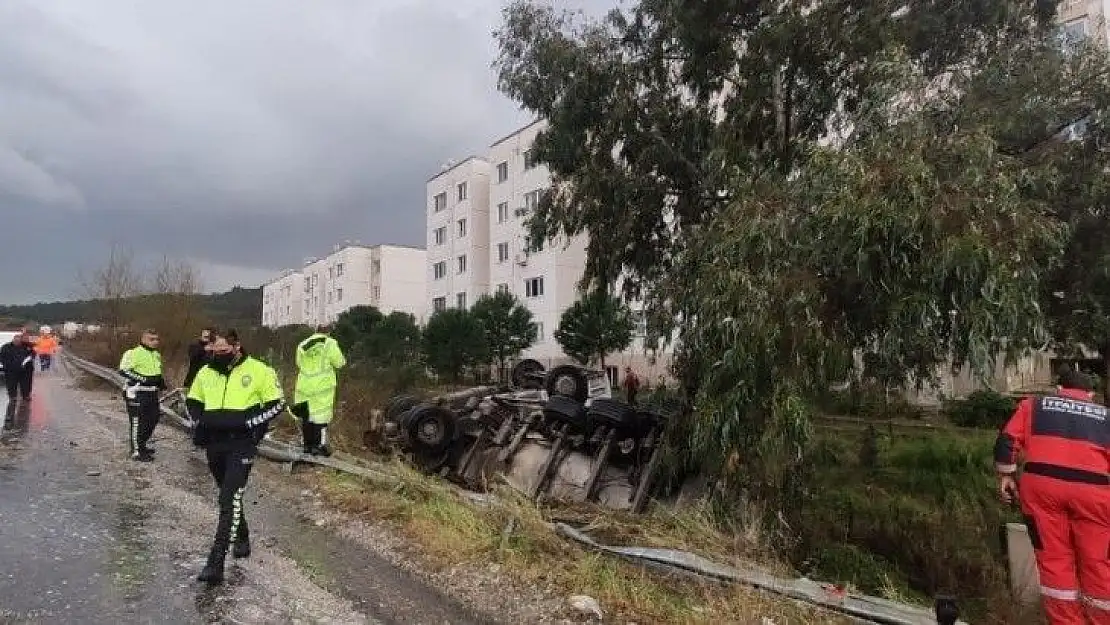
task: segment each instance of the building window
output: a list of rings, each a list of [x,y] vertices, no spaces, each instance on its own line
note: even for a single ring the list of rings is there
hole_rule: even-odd
[[[444,192],[434,196],[434,212],[440,212],[446,209],[447,205],[446,193]]]
[[[433,312],[440,312],[446,309],[446,297],[437,297],[433,299]]]
[[[380,298],[380,287],[372,287],[372,299],[377,300],[381,299]]]
[[[343,299],[343,289],[341,288],[337,288],[336,291],[336,300],[341,302]]]
[[[508,293],[509,291],[509,284],[507,283],[501,283],[497,285],[497,292],[500,293]]]
[[[524,164],[524,168],[526,171],[531,169],[536,166],[535,153],[533,149],[529,149],[524,152],[523,156]]]
[[[433,269],[434,279],[438,280],[444,278],[446,274],[446,261],[441,261],[433,264]]]
[[[344,264],[339,262],[336,266],[336,275],[341,277],[344,273]]]
[[[435,245],[443,245],[446,240],[446,227],[442,226],[434,230],[434,239]]]
[[[526,297],[533,298],[542,297],[544,293],[544,280],[542,276],[538,277],[525,280],[525,291]]]
[[[1065,51],[1070,52],[1074,51],[1087,37],[1087,20],[1086,16],[1066,22],[1060,26],[1058,35],[1061,46]]]
[[[497,183],[504,183],[508,178],[508,162],[502,162],[497,165]]]
[[[467,220],[468,219],[465,218],[457,220],[457,235],[460,239],[467,235]]]
[[[307,293],[311,291],[311,280],[309,277],[305,277],[304,280],[304,291]]]
[[[541,238],[541,240],[534,242],[529,241],[529,253],[538,253],[544,251],[544,242]]]
[[[334,269],[334,267],[329,267],[328,270],[329,279],[334,279],[335,274]]]
[[[541,199],[542,189],[537,189],[524,194],[525,211],[532,212],[538,205]]]
[[[331,304],[333,300],[333,295],[331,291],[330,290],[327,294],[327,304]]]
[[[508,220],[509,216],[509,206],[508,202],[502,202],[497,205],[497,223],[504,223]]]
[[[633,337],[638,338],[642,338],[646,337],[646,318],[643,311],[634,311],[632,315],[634,326]]]
[[[497,245],[498,262],[502,263],[506,262],[509,258],[509,243],[503,242]]]
[[[467,295],[465,292],[461,292],[456,295],[456,307],[459,309],[466,309],[467,305]]]
[[[536,322],[535,324],[537,329],[536,340],[537,343],[541,343],[545,341],[544,328],[544,324],[541,322]]]
[[[381,273],[381,260],[372,260],[372,274],[377,275]]]
[[[461,255],[457,257],[457,273],[462,274],[466,272],[467,268],[467,259],[466,255]]]
[[[459,202],[465,201],[468,196],[468,187],[467,182],[462,182],[457,185],[457,197]]]

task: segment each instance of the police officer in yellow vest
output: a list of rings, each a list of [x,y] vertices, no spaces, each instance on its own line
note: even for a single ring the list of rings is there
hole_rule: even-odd
[[[159,337],[154,330],[148,329],[143,331],[139,345],[125,352],[122,356],[117,370],[125,379],[124,394],[129,421],[129,439],[131,459],[148,463],[153,460],[153,450],[148,447],[148,443],[159,421],[160,411],[158,392],[167,388],[163,375],[162,359],[158,351]]]
[[[264,363],[245,354],[233,332],[228,331],[229,338],[221,337],[213,341],[210,361],[197,374],[187,396],[190,413],[198,416],[193,443],[205,448],[209,468],[219,488],[219,518],[215,536],[206,564],[197,579],[212,585],[223,583],[226,553],[232,545],[234,558],[244,558],[250,555],[249,532],[243,511],[243,495],[259,443],[265,435],[271,421],[286,408],[279,379],[275,371]]]
[[[336,371],[346,366],[346,360],[337,342],[329,334],[330,326],[319,326],[316,332],[298,345],[295,356],[298,373],[295,389],[294,405],[291,411],[301,421],[305,453],[326,456],[331,453],[327,443],[327,427],[333,418],[336,386],[337,386]]]

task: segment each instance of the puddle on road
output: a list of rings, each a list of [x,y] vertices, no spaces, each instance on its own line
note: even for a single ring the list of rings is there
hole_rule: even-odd
[[[152,561],[151,546],[144,527],[150,515],[141,504],[125,500],[120,502],[117,507],[112,532],[117,539],[112,543],[107,564],[109,577],[127,605],[137,604],[145,598],[146,592],[145,583],[154,577],[155,569]]]

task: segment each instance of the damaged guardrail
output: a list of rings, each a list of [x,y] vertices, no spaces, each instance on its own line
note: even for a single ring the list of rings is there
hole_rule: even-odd
[[[742,570],[718,564],[691,553],[670,549],[612,546],[600,544],[584,533],[564,523],[557,522],[549,525],[556,533],[589,549],[628,560],[642,566],[690,575],[709,581],[742,584],[848,616],[860,622],[887,625],[969,625],[958,619],[958,610],[952,597],[938,597],[933,610],[901,604],[876,597],[847,592],[834,585],[815,582],[806,578],[784,579],[757,570]],[[455,454],[446,453],[449,444],[438,450],[435,457],[442,469],[450,461],[458,463],[462,456],[471,457],[485,443],[480,432],[490,433],[485,429],[471,429],[465,437],[448,436],[440,429],[432,431],[411,416],[414,410],[431,405],[445,411],[444,405],[455,405],[447,415],[440,411],[439,417],[449,417],[452,424],[445,426],[437,419],[437,427],[454,427],[455,417],[482,418],[482,401],[510,408],[517,416],[504,415],[495,428],[506,441],[521,440],[514,443],[518,450],[526,436],[544,416],[548,395],[517,395],[515,401],[494,402],[491,397],[497,394],[505,395],[506,388],[482,387],[438,398],[430,404],[410,398],[398,398],[391,402],[386,424],[392,424],[395,440],[418,440],[423,430],[425,440],[434,435],[442,442],[464,440],[464,445],[454,445]],[[311,463],[380,482],[397,480],[387,473],[341,460],[303,454],[293,446],[267,438],[259,446],[258,455],[284,465],[288,472],[295,462]],[[62,351],[63,359],[81,371],[122,388],[125,380],[115,371]],[[552,459],[559,455],[558,438],[560,432],[565,436],[568,428],[559,423],[569,415],[585,419],[584,405],[581,413],[566,411],[546,416],[557,425],[554,430],[546,429],[544,435],[553,434],[556,442],[546,445],[549,459],[540,475],[549,481]],[[162,403],[161,412],[174,424],[188,431],[192,426],[191,420]],[[601,431],[602,444],[595,461],[599,465],[610,451],[619,430],[611,426],[612,435]],[[601,472],[593,470],[582,491],[589,496]],[[646,495],[647,485],[627,499],[633,509]],[[649,473],[658,462],[657,443],[645,468]],[[455,467],[456,473],[466,474],[468,460]],[[534,482],[531,488],[515,487],[537,495],[538,491]],[[162,401],[173,400],[175,393],[169,393]],[[538,373],[530,370],[527,374],[534,379]],[[505,453],[503,448],[491,456]],[[586,401],[593,402],[586,392]],[[622,422],[614,419],[614,426]]]

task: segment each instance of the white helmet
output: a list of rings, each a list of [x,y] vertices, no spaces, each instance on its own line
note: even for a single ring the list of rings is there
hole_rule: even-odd
[[[52,330],[50,326],[44,325],[40,327],[40,334],[51,334]]]

